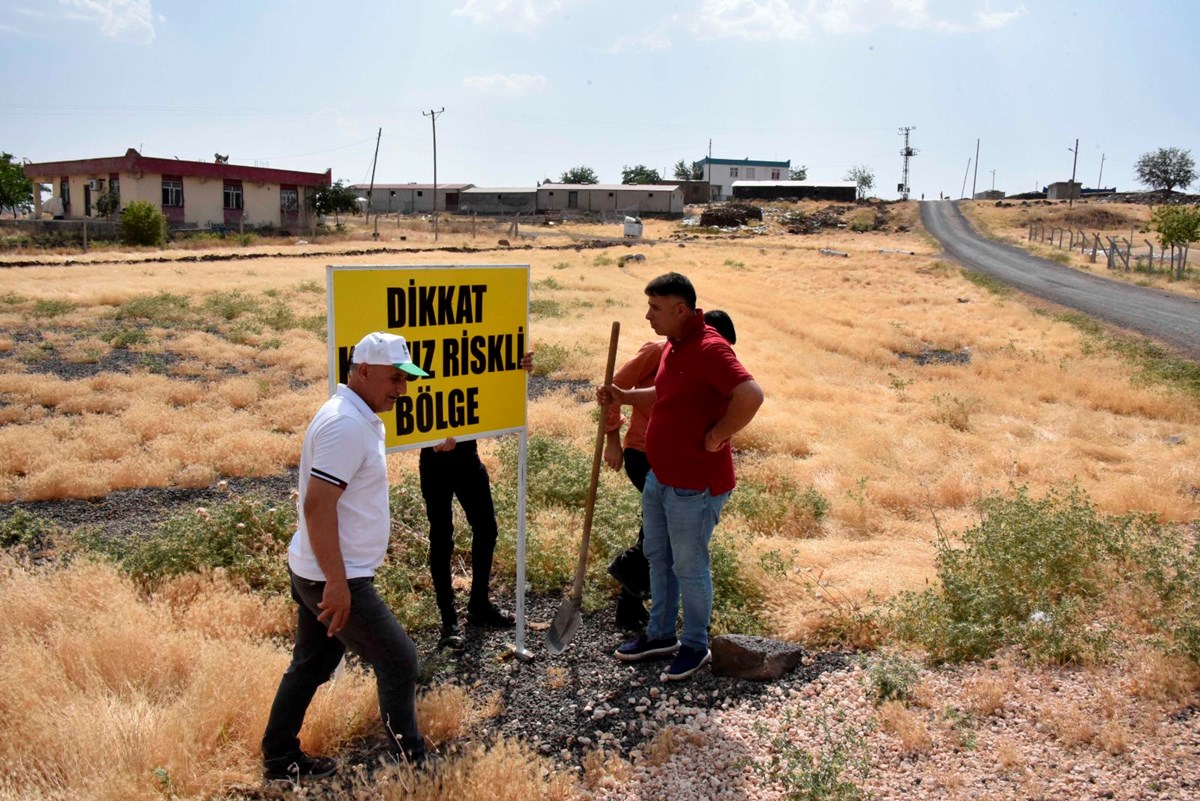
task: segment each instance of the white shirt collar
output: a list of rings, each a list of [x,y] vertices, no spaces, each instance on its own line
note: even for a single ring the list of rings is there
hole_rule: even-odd
[[[335,394],[349,402],[351,406],[365,420],[373,425],[382,439],[384,433],[384,424],[380,418],[365,402],[357,393],[344,384],[338,383]]]

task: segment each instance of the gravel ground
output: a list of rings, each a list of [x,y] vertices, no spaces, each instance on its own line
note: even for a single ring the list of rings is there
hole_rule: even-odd
[[[574,642],[562,655],[551,655],[542,644],[542,630],[560,604],[559,598],[530,597],[526,648],[535,657],[529,662],[508,658],[513,632],[465,627],[466,644],[461,653],[436,651],[436,632],[414,632],[428,685],[458,682],[481,704],[498,693],[501,711],[472,736],[483,741],[494,734],[520,739],[567,770],[578,772],[585,793],[597,799],[785,799],[787,783],[798,790],[807,772],[808,787],[826,794],[794,797],[836,798],[832,777],[838,773],[878,799],[1200,799],[1200,697],[1170,705],[1138,700],[1133,693],[1135,678],[1118,667],[1090,670],[1020,668],[1000,663],[921,672],[912,702],[906,707],[876,705],[867,696],[868,674],[857,657],[843,653],[813,653],[795,672],[774,683],[741,682],[702,671],[690,682],[665,684],[658,679],[663,663],[617,663],[611,651],[629,635],[614,627],[612,607],[585,617]],[[97,500],[6,504],[0,507],[0,521],[21,508],[65,526],[102,525],[110,532],[142,532],[169,514],[229,497],[225,489],[143,489],[118,492]],[[262,480],[229,480],[229,488],[238,492],[257,491],[285,502],[295,481],[294,473]],[[598,768],[595,752],[601,749],[611,756]],[[513,598],[500,597],[501,604],[513,608]],[[348,760],[369,758],[367,750]]]

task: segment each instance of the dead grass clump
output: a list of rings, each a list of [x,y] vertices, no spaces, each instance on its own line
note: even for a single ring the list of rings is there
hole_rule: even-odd
[[[1006,773],[1018,773],[1024,770],[1026,762],[1018,744],[1008,739],[998,741],[995,748],[995,757],[997,766]]]
[[[1003,671],[970,678],[966,681],[963,688],[966,708],[973,714],[981,718],[991,716],[1004,708],[1007,698],[1014,692],[1015,684],[1011,672]]]
[[[418,700],[417,713],[421,731],[435,746],[461,738],[468,732],[475,717],[475,711],[470,697],[464,688],[454,685],[441,685],[422,695]]]
[[[708,738],[704,733],[685,726],[672,724],[665,727],[648,743],[642,748],[642,761],[648,766],[654,767],[666,763],[679,748],[686,744],[699,745],[704,745]]]
[[[592,789],[616,789],[621,787],[629,778],[632,772],[632,768],[629,762],[618,754],[604,749],[588,751],[583,758],[582,763],[584,783]]]
[[[418,773],[405,766],[391,768],[376,775],[370,783],[356,787],[346,801],[442,801],[449,798],[458,801],[573,801],[582,797],[576,782],[567,774],[553,770],[550,762],[534,754],[526,745],[512,741],[501,739],[473,748],[462,757],[439,765],[435,774]]]
[[[1093,742],[1099,734],[1099,727],[1093,711],[1056,703],[1039,710],[1042,721],[1059,741],[1068,747],[1079,747]]]
[[[927,753],[931,748],[932,740],[926,723],[920,716],[912,711],[901,701],[893,700],[882,703],[876,713],[882,729],[898,739],[901,753],[906,757]]]
[[[259,398],[259,384],[256,380],[246,377],[236,377],[221,383],[216,389],[216,394],[224,400],[235,409],[244,409],[254,404]]]
[[[1200,669],[1191,661],[1181,656],[1165,654],[1157,649],[1142,646],[1132,652],[1127,662],[1124,680],[1126,688],[1134,697],[1173,704],[1183,704],[1191,701],[1200,685]]]
[[[554,666],[549,668],[546,675],[547,688],[553,690],[561,689],[567,686],[569,682],[569,674],[565,667]]]

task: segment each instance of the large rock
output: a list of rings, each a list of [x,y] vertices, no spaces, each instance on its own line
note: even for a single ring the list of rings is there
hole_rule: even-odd
[[[804,656],[804,651],[800,646],[767,638],[734,634],[718,636],[712,639],[710,646],[712,653],[711,669],[714,675],[761,681],[774,681],[794,669]]]

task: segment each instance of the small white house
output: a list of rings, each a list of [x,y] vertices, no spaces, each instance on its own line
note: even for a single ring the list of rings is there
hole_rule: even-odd
[[[748,158],[740,160],[711,158],[707,157],[699,162],[703,165],[704,179],[710,184],[710,200],[729,200],[733,195],[732,187],[735,181],[767,181],[771,182],[786,181],[790,178],[790,160],[780,161],[753,160]]]
[[[365,200],[370,192],[370,213],[428,213],[433,211],[434,185],[417,183],[397,184],[388,184],[376,183],[373,187],[369,184],[354,184],[349,187],[360,198]],[[462,191],[474,185],[470,183],[439,183],[436,188],[437,198],[437,210],[442,211],[455,212],[459,210]]]

